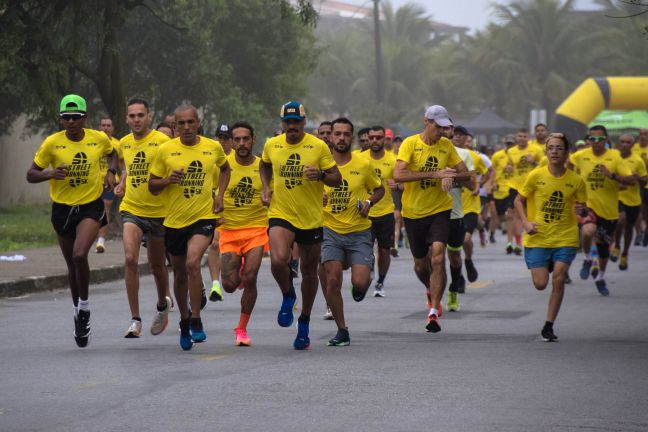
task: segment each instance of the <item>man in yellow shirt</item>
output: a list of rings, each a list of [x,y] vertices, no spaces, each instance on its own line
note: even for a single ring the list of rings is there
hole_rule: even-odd
[[[181,318],[180,325],[180,345],[183,350],[190,350],[194,343],[205,342],[206,336],[200,316],[203,284],[201,270],[201,259],[210,243],[217,224],[218,214],[223,210],[223,196],[230,177],[230,168],[220,143],[197,134],[200,122],[196,108],[190,105],[182,105],[175,109],[175,122],[177,138],[168,141],[159,148],[150,171],[149,190],[155,194],[165,191],[167,205],[164,223],[165,231],[165,245],[171,256],[174,275],[174,289],[177,303]],[[218,176],[218,195],[213,196],[215,177],[217,167],[221,170]],[[189,310],[188,294],[190,298],[191,310]]]
[[[572,154],[568,162],[568,168],[574,169],[582,178],[585,182],[587,187],[587,209],[582,215],[582,244],[585,257],[580,273],[581,279],[586,280],[590,275],[592,264],[591,249],[592,241],[596,242],[599,259],[600,270],[595,278],[595,284],[599,293],[604,296],[610,295],[604,277],[609,255],[610,244],[613,240],[615,229],[619,215],[618,206],[619,184],[632,185],[635,181],[631,171],[622,160],[618,152],[605,148],[608,137],[606,127],[599,125],[595,125],[589,129],[587,140],[592,146]]]
[[[324,224],[321,257],[326,277],[325,297],[338,328],[336,335],[328,342],[328,346],[349,346],[350,338],[345,319],[341,290],[344,268],[351,266],[352,297],[357,302],[362,302],[371,283],[371,275],[374,263],[373,246],[371,228],[372,222],[367,218],[371,208],[383,198],[385,191],[379,178],[366,157],[351,154],[351,146],[353,139],[353,124],[346,118],[341,117],[332,122],[332,154],[342,176],[342,183],[338,186],[325,188],[327,200],[324,209]]]
[[[429,306],[428,319],[426,330],[430,332],[439,332],[441,328],[437,320],[441,314],[441,301],[447,280],[445,266],[445,255],[452,205],[452,200],[448,194],[457,175],[468,172],[451,141],[442,136],[442,128],[452,126],[447,110],[440,105],[433,105],[426,109],[423,121],[424,127],[423,131],[404,140],[400,147],[394,172],[394,181],[406,183],[403,198],[403,217],[414,261],[414,269],[418,278],[426,287]]]
[[[644,247],[648,246],[648,235],[645,234],[648,229],[648,184],[641,188],[641,197],[642,201],[641,208],[641,216],[637,221],[636,227],[637,231],[637,238],[634,245],[642,244]],[[648,171],[648,128],[641,128],[639,131],[638,142],[634,144],[632,151],[635,155],[639,156],[643,161]],[[642,224],[642,220],[643,218],[643,226]]]
[[[514,197],[511,192],[510,182],[511,182],[513,175],[512,169],[509,165],[509,159],[508,152],[515,144],[515,136],[510,134],[505,136],[504,140],[505,148],[494,153],[491,160],[493,167],[493,196],[495,203],[496,215],[499,220],[500,224],[506,222],[507,245],[506,250],[507,254],[510,254],[514,251],[512,246],[514,227]],[[492,231],[495,231],[497,225],[492,225]]]
[[[269,235],[271,271],[283,294],[282,304],[277,319],[279,326],[289,327],[294,320],[293,311],[296,295],[292,282],[290,263],[293,243],[298,243],[302,278],[301,286],[302,296],[302,312],[298,320],[298,331],[292,347],[298,350],[306,349],[310,346],[309,325],[311,312],[318,288],[317,268],[320,257],[323,218],[322,199],[325,185],[334,187],[341,184],[341,176],[329,149],[323,141],[305,132],[306,115],[303,105],[292,100],[281,107],[280,114],[284,133],[265,142],[260,168],[261,179],[263,184],[262,201],[269,206]]]
[[[539,123],[534,126],[534,139],[528,141],[529,145],[539,146],[544,154],[547,139],[548,135],[548,130],[546,125],[542,123]]]
[[[533,284],[537,290],[544,290],[549,283],[549,275],[553,270],[552,287],[545,323],[541,331],[541,337],[546,342],[552,342],[558,339],[553,330],[553,326],[562,302],[566,277],[571,263],[575,257],[579,241],[577,218],[574,209],[576,205],[581,206],[587,200],[585,183],[577,174],[565,167],[568,156],[569,142],[562,134],[550,134],[546,146],[548,165],[531,171],[515,200],[515,206],[527,234],[524,239],[524,256],[527,266],[531,272]]]
[[[247,326],[257,298],[257,276],[268,240],[267,230],[268,224],[267,208],[261,201],[262,186],[259,169],[260,158],[254,155],[255,136],[253,127],[248,122],[238,122],[231,126],[233,150],[227,158],[232,173],[224,196],[223,224],[219,228],[219,233],[222,287],[228,293],[233,293],[238,287],[243,290],[241,297],[241,311],[238,326],[234,329],[236,346],[251,346],[251,341],[247,333]]]
[[[95,251],[97,253],[103,253],[105,250],[105,239],[108,233],[109,225],[112,219],[111,209],[115,196],[114,191],[105,190],[102,195],[107,220],[107,224],[100,228],[96,244]],[[118,148],[119,140],[113,136],[114,128],[112,119],[106,117],[100,119],[100,130],[104,132],[108,137],[116,151]],[[101,166],[102,172],[106,171],[108,167],[108,163],[105,157],[102,161]]]
[[[636,154],[631,152],[634,141],[634,137],[630,134],[623,134],[618,139],[617,149],[623,161],[629,166],[636,181],[632,186],[621,186],[619,193],[619,219],[615,233],[615,245],[610,257],[611,261],[616,262],[620,255],[619,270],[627,270],[628,266],[628,254],[632,239],[635,224],[640,213],[641,203],[641,190],[646,184],[648,175],[644,161]],[[621,252],[621,239],[622,235],[624,239],[623,248]]]
[[[370,209],[369,216],[373,241],[378,243],[378,279],[374,287],[374,297],[384,297],[384,282],[391,263],[391,251],[394,247],[395,222],[394,215],[395,208],[391,191],[397,186],[392,177],[397,157],[391,152],[386,151],[384,145],[385,129],[381,126],[374,126],[369,129],[368,137],[370,144],[370,150],[361,154],[368,159],[372,168],[381,180],[385,191],[384,197]]]
[[[148,263],[154,278],[157,290],[157,309],[151,324],[150,332],[154,335],[160,335],[168,325],[168,313],[171,306],[171,298],[167,296],[169,282],[165,254],[163,221],[166,214],[165,202],[166,194],[154,195],[149,191],[147,183],[150,175],[150,168],[160,145],[169,140],[166,135],[150,128],[151,117],[148,102],[142,99],[131,99],[127,104],[127,123],[132,132],[121,139],[118,149],[122,170],[119,184],[115,189],[115,194],[123,198],[120,207],[122,220],[125,266],[124,277],[131,314],[131,320],[124,338],[137,338],[141,337],[142,323],[139,307],[139,262],[140,246],[144,235],[147,236],[147,247]]]
[[[73,304],[75,328],[74,333],[75,341],[80,348],[88,345],[91,331],[89,301],[89,275],[88,252],[96,238],[100,227],[106,224],[106,217],[101,195],[104,190],[113,190],[118,161],[117,154],[106,135],[102,132],[84,128],[87,115],[86,101],[80,96],[71,94],[64,97],[60,103],[60,121],[64,130],[47,137],[36,152],[33,162],[27,173],[27,181],[31,183],[49,182],[50,196],[53,202],[51,219],[60,247],[68,268],[68,277]],[[101,158],[109,157],[109,167],[105,173],[101,169]]]

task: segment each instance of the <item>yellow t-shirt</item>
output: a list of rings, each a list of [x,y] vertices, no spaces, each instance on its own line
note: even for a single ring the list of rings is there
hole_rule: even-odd
[[[67,177],[62,180],[49,179],[50,198],[55,202],[72,206],[89,203],[100,197],[103,191],[103,183],[106,171],[101,169],[100,162],[102,158],[112,153],[113,147],[105,133],[89,129],[84,129],[85,134],[82,140],[78,142],[70,141],[63,130],[47,137],[36,152],[33,162],[39,167],[44,169],[50,166],[54,169],[62,163],[67,164]]]
[[[261,197],[262,185],[259,168],[259,164],[260,158],[256,157],[251,165],[242,165],[237,162],[234,150],[227,157],[231,170],[230,180],[224,195],[224,207],[223,216],[226,222],[218,229],[229,230],[257,227],[267,227],[268,223],[268,212],[266,207],[262,204]]]
[[[531,155],[534,160],[539,163],[543,155],[543,151],[537,146],[532,146],[528,145],[525,149],[520,149],[517,145],[512,147],[508,151],[509,160],[513,167],[513,176],[510,183],[510,187],[518,190],[523,186],[530,171],[536,167],[527,160],[527,155]]]
[[[167,141],[159,147],[151,168],[151,174],[163,178],[168,177],[173,170],[184,169],[184,180],[179,184],[171,184],[166,187],[167,193],[167,209],[164,226],[171,228],[182,228],[190,225],[202,219],[216,219],[213,209],[214,202],[213,197],[214,179],[213,172],[216,167],[221,167],[226,163],[226,158],[220,143],[199,135],[199,142],[192,146],[186,146],[177,138]]]
[[[491,161],[495,177],[495,182],[497,186],[493,193],[493,197],[496,199],[503,199],[509,197],[510,183],[514,173],[507,172],[506,168],[509,162],[509,158],[507,154],[506,150],[499,150],[493,154]]]
[[[160,145],[170,139],[166,135],[156,130],[152,130],[143,138],[137,141],[132,133],[121,139],[117,148],[120,158],[124,160],[125,167],[127,172],[125,194],[120,206],[120,211],[124,211],[140,217],[161,218],[166,216],[165,204],[166,200],[166,189],[159,195],[152,195],[148,189],[148,182],[152,163]]]
[[[610,172],[622,176],[629,176],[633,174],[628,167],[623,161],[617,151],[611,150],[606,150],[604,154],[600,156],[595,156],[591,148],[588,148],[572,154],[569,159],[576,171],[586,183],[587,187],[587,206],[595,212],[599,216],[605,219],[611,220],[615,220],[619,218],[618,207],[618,197],[619,183],[602,174],[598,167],[599,163],[605,165]]]
[[[641,205],[641,198],[640,185],[638,182],[630,186],[624,185],[619,185],[619,201],[627,206],[637,206]],[[636,173],[641,177],[648,175],[644,161],[637,154],[633,153],[627,158],[624,158],[618,153],[624,163],[629,167],[633,174]]]
[[[358,154],[358,156],[365,157],[369,162],[372,168],[380,179],[385,189],[385,196],[373,206],[369,213],[369,217],[378,217],[393,213],[395,209],[392,197],[391,189],[387,184],[387,179],[392,179],[396,161],[396,155],[386,150],[382,158],[378,159],[373,158],[370,151],[366,151]]]
[[[543,153],[544,153],[546,148],[546,144],[542,144],[537,141],[537,139],[533,138],[535,139],[529,140],[527,142],[529,146],[536,146],[540,148]]]
[[[454,167],[462,161],[450,140],[444,137],[432,145],[427,145],[418,134],[406,138],[402,143],[397,158],[406,163],[409,170],[415,172],[432,172]],[[402,199],[403,204],[402,213],[403,217],[416,219],[425,217],[452,209],[452,198],[445,192],[441,190],[441,179],[424,179],[414,182],[406,182]]]
[[[648,171],[648,146],[644,147],[641,147],[640,143],[638,142],[634,144],[632,149],[632,153],[638,156],[643,161],[646,168]],[[647,183],[644,187],[648,189],[648,184]]]
[[[268,139],[264,147],[262,158],[263,162],[272,164],[273,176],[273,193],[268,214],[269,218],[277,218],[285,220],[297,228],[302,229],[311,229],[321,227],[323,222],[322,199],[324,188],[323,182],[305,180],[303,171],[305,166],[311,166],[323,171],[331,168],[336,165],[330,150],[325,142],[310,134],[306,133],[302,141],[296,144],[288,144],[284,134]]]
[[[358,200],[365,201],[369,196],[369,192],[381,185],[381,181],[365,156],[352,154],[351,160],[344,165],[338,167],[342,175],[342,185],[335,187],[324,186],[329,200],[324,208],[324,226],[340,234],[346,234],[371,228],[371,220],[361,216],[356,205]],[[387,198],[383,197],[381,201]]]
[[[107,156],[103,157],[100,161],[100,167],[103,173],[105,173],[109,167],[108,166],[108,160]],[[114,137],[110,137],[109,139],[114,149],[118,151],[119,145],[120,140]],[[103,131],[99,131],[97,132],[104,133]],[[117,176],[116,179],[118,178]]]
[[[524,247],[554,248],[565,247],[578,247],[579,243],[578,225],[574,208],[575,202],[585,203],[587,196],[585,182],[577,174],[568,168],[562,177],[556,178],[549,171],[548,167],[543,167],[532,170],[529,174],[525,183],[518,193],[527,199],[527,217],[529,221],[537,223],[537,233],[532,235],[524,234]]]
[[[474,195],[470,189],[464,187],[462,190],[462,204],[464,215],[470,213],[475,213],[479,214],[481,211],[481,200],[479,194]],[[472,150],[468,149],[477,175],[485,175],[488,171],[483,159],[478,153]]]

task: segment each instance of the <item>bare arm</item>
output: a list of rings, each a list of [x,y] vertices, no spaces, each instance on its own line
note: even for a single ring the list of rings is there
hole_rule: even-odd
[[[267,163],[261,160],[259,166],[260,175],[262,183],[261,199],[264,205],[269,205],[270,203],[272,192],[271,193],[270,183],[272,179],[273,172],[271,163]]]
[[[363,217],[367,217],[372,206],[374,205],[384,197],[385,191],[384,186],[380,185],[380,186],[374,189],[372,194],[367,200],[362,203],[362,210],[361,208],[360,213]]]
[[[520,219],[522,223],[524,230],[530,235],[537,233],[537,222],[529,222],[526,212],[526,199],[519,194],[518,194],[514,201],[514,205]]]
[[[214,202],[214,213],[218,213],[223,211],[224,207],[223,202],[225,192],[230,180],[231,170],[228,162],[226,161],[220,168],[218,196],[215,197]]]
[[[184,168],[180,168],[182,169],[172,171],[171,175],[169,177],[165,178],[158,177],[152,174],[150,174],[148,185],[149,190],[152,194],[156,195],[163,191],[164,188],[171,184],[179,184],[182,182],[184,175]]]
[[[454,178],[456,171],[451,168],[446,168],[442,170],[428,172],[416,171],[412,171],[407,168],[407,163],[401,160],[397,160],[394,170],[394,181],[399,183],[406,182],[415,182],[423,179],[440,178]]]
[[[61,180],[65,179],[67,172],[67,165],[63,163],[58,166],[54,169],[46,168],[44,169],[39,167],[34,161],[31,166],[27,171],[26,178],[29,183],[38,183],[50,180],[50,179]]]

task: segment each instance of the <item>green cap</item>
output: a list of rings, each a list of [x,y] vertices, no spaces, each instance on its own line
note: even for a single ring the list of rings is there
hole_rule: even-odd
[[[86,103],[85,99],[80,96],[73,94],[69,94],[62,98],[60,105],[60,112],[72,111],[76,111],[86,113]]]

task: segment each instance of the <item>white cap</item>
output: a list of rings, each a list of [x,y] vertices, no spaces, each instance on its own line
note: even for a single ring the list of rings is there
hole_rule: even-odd
[[[425,112],[425,116],[427,119],[435,121],[436,124],[442,127],[454,126],[449,117],[447,110],[442,106],[438,105],[434,105],[427,108]]]

